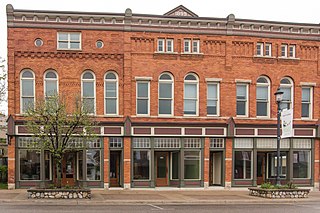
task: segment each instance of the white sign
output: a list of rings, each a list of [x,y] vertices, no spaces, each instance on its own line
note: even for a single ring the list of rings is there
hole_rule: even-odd
[[[281,113],[282,129],[282,133],[281,138],[285,138],[292,137],[293,135],[293,109],[283,109]]]

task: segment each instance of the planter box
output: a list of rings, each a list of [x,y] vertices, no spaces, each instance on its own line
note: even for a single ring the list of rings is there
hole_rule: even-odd
[[[289,198],[287,199],[303,198],[307,198],[310,191],[310,189],[262,189],[258,187],[250,187],[249,189],[248,187],[249,193],[249,195],[253,196],[264,197],[262,198],[278,199]]]
[[[31,199],[91,199],[91,190],[89,189],[29,189],[27,190],[28,194],[28,198]]]

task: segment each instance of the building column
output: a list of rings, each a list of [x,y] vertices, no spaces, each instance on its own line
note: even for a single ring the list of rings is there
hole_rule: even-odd
[[[124,144],[123,142],[124,150],[123,148],[124,154],[124,160],[123,164],[124,170],[124,188],[126,189],[130,189],[131,187],[131,138],[129,137],[124,137]]]
[[[103,139],[104,147],[103,145],[104,159],[103,165],[104,171],[104,189],[108,189],[109,187],[109,162],[110,164],[109,159],[109,139],[108,137],[104,137]]]
[[[318,192],[320,189],[320,156],[320,139],[315,139],[314,142],[314,167],[312,168],[313,170],[314,187]],[[311,165],[312,167],[312,163],[311,161]]]
[[[16,173],[15,166],[16,168],[15,161],[16,158],[15,153],[15,149],[16,139],[14,136],[11,140],[11,144],[9,145],[8,146],[8,189],[15,189],[16,187],[15,182],[16,178],[16,174],[19,175]],[[18,158],[17,160],[19,160]]]
[[[226,138],[225,161],[225,188],[229,188],[231,187],[232,179],[232,154],[233,152],[232,147],[233,139],[231,138]]]
[[[204,188],[208,188],[209,186],[209,173],[210,169],[209,171],[210,161],[210,138],[205,138],[204,145],[204,170],[203,168],[204,174]]]

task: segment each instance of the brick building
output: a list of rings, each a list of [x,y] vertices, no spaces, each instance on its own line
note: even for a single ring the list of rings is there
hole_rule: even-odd
[[[319,187],[319,165],[320,61],[320,25],[237,19],[232,13],[226,18],[215,18],[201,17],[181,5],[162,15],[134,14],[129,8],[123,13],[97,13],[17,10],[7,4],[8,34],[9,121],[8,125],[9,145],[8,159],[9,171],[9,187],[16,188],[49,184],[53,179],[51,155],[45,150],[31,150],[27,148],[32,139],[24,127],[24,112],[28,103],[34,103],[37,97],[48,96],[54,91],[69,97],[79,93],[89,105],[99,124],[98,138],[84,148],[66,154],[63,162],[64,184],[77,184],[93,187],[194,187],[220,186],[225,187],[252,186],[275,180],[277,159],[276,154],[276,121],[277,107],[274,94],[279,86],[284,93],[282,108],[294,108],[294,137],[281,140],[281,183],[293,182],[302,186]],[[81,138],[75,138],[79,143],[84,143]]]

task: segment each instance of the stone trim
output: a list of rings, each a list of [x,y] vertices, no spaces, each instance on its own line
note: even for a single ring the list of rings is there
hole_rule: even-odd
[[[309,194],[310,190],[311,189],[263,189],[256,187],[251,187],[253,188],[248,188],[250,197],[251,196],[256,196],[265,198],[276,199],[288,199],[303,198],[307,198]]]
[[[28,194],[28,199],[91,199],[91,190],[89,189],[29,189],[27,190]]]

